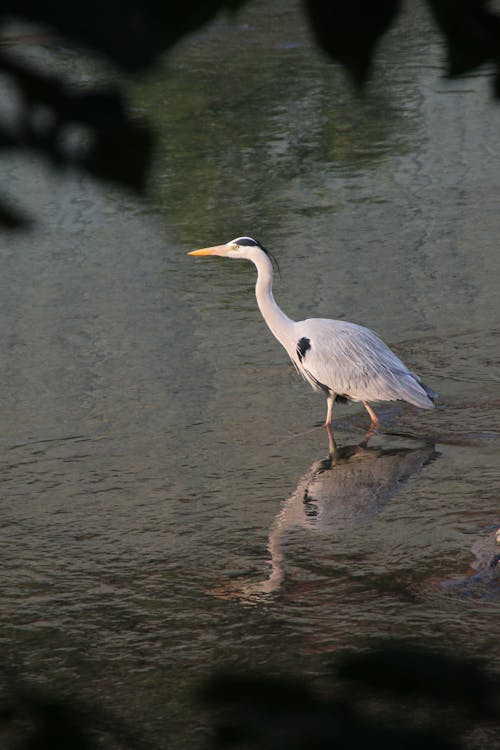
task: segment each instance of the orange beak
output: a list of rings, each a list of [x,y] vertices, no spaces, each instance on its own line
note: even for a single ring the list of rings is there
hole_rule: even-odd
[[[226,245],[219,245],[200,249],[189,252],[188,255],[198,256],[219,255],[224,256],[230,250],[230,246]]]

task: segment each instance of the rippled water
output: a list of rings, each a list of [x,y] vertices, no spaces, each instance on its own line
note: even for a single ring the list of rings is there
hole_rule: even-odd
[[[2,559],[1,658],[26,677],[92,701],[132,723],[156,747],[200,744],[205,721],[193,706],[193,692],[203,677],[221,663],[315,676],[339,649],[389,636],[460,649],[500,668],[495,530],[500,526],[498,386],[498,185],[500,138],[486,74],[451,83],[441,80],[441,46],[417,8],[381,46],[375,78],[364,101],[355,100],[341,72],[318,54],[293,10],[285,3],[254,7],[187,40],[156,75],[136,89],[135,106],[154,121],[160,138],[150,203],[144,206],[74,175],[56,176],[32,159],[5,161],[1,183],[40,219],[35,231],[1,240],[0,312],[2,405],[1,510]],[[442,396],[438,410],[429,414],[391,403],[379,407],[383,428],[365,445],[366,414],[362,408],[338,406],[334,418],[337,460],[329,461],[323,399],[302,383],[260,318],[253,294],[254,268],[249,264],[187,258],[186,251],[246,233],[256,236],[278,256],[282,270],[275,297],[291,317],[342,317],[373,327]],[[28,51],[83,77],[68,53],[46,49]]]

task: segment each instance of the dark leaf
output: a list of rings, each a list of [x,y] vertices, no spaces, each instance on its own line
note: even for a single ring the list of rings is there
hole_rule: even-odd
[[[215,702],[222,702],[227,705],[249,703],[256,706],[261,705],[269,709],[275,709],[286,708],[289,712],[300,708],[305,709],[313,704],[313,698],[306,686],[298,681],[294,683],[290,680],[280,680],[269,676],[255,675],[242,675],[227,673],[219,673],[211,677],[204,685],[201,697],[206,701]]]
[[[140,192],[144,192],[153,143],[152,134],[144,127],[129,122],[125,124],[118,123],[107,128],[100,128],[97,133],[94,145],[89,154],[82,162],[83,166],[92,174],[98,178],[116,182]]]
[[[30,220],[24,215],[6,204],[4,201],[0,200],[0,225],[5,229],[25,229],[31,224]]]
[[[358,88],[362,87],[367,80],[376,43],[387,29],[399,9],[399,0],[352,0],[304,0],[305,7],[311,21],[313,29],[320,44],[327,54],[344,65]]]
[[[58,167],[76,166],[85,169],[100,179],[113,181],[140,192],[144,191],[152,152],[153,136],[148,128],[128,113],[122,91],[115,86],[104,89],[74,90],[58,77],[37,71],[7,57],[0,57],[0,66],[11,76],[22,96],[16,144],[36,150]],[[83,128],[88,134],[88,144],[81,155],[73,155],[64,149],[65,135],[74,126]],[[0,145],[13,145],[10,133],[0,133]]]
[[[493,61],[500,62],[500,17],[488,9],[483,0],[428,0],[428,3],[439,26],[446,38],[448,55],[448,76],[457,76],[466,73],[487,62]]]
[[[352,694],[340,702],[335,696],[319,696],[298,680],[277,679],[270,675],[252,676],[221,673],[205,684],[201,697],[217,710],[214,740],[214,747],[238,748],[243,745],[247,750],[282,750],[330,750],[337,747],[346,750],[360,750],[367,747],[388,750],[457,750],[452,731],[445,734],[439,724],[426,728],[414,727],[402,717],[394,722],[392,712],[377,719],[357,708],[355,698]]]
[[[353,681],[366,689],[384,691],[399,696],[413,694],[419,694],[427,698],[467,709],[473,713],[478,712],[486,716],[498,715],[494,707],[499,695],[499,681],[482,670],[478,663],[461,657],[457,658],[444,653],[434,653],[404,646],[389,645],[380,649],[365,653],[345,655],[339,660],[337,673],[340,679]]]
[[[161,0],[88,0],[84,3],[72,3],[65,0],[53,0],[49,3],[38,0],[5,0],[2,4],[2,12],[7,15],[48,26],[66,39],[100,53],[128,72],[137,71],[155,63],[159,55],[168,49],[186,34],[211,21],[221,10],[234,10],[246,0],[186,0],[180,3]]]
[[[40,702],[36,707],[35,712],[37,717],[34,730],[24,746],[23,750],[66,750],[70,748],[74,750],[90,750],[90,743],[83,725],[82,719],[73,709],[69,703],[53,701],[44,703]]]

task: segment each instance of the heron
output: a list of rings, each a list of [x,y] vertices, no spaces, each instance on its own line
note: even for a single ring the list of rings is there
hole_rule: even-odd
[[[270,253],[258,240],[243,235],[226,243],[192,251],[187,254],[195,256],[218,256],[234,259],[243,259],[253,262],[257,270],[257,277],[255,289],[257,304],[264,320],[272,333],[285,349],[297,371],[312,388],[325,394],[327,401],[326,428],[331,425],[334,402],[362,402],[371,419],[370,429],[375,429],[380,421],[369,403],[388,401],[403,401],[423,409],[432,409],[438,394],[425,385],[417,374],[411,372],[381,339],[370,329],[354,323],[334,319],[312,318],[300,321],[291,320],[280,308],[273,297],[273,267]]]

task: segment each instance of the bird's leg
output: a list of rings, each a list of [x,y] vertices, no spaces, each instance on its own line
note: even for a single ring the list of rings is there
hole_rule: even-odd
[[[366,401],[362,402],[369,414],[371,419],[371,426],[370,424],[371,429],[373,429],[377,427],[379,423],[379,420],[377,416],[370,406]]]
[[[326,419],[324,424],[325,428],[331,426],[333,405],[335,400],[335,394],[330,392],[327,398],[327,414]]]

